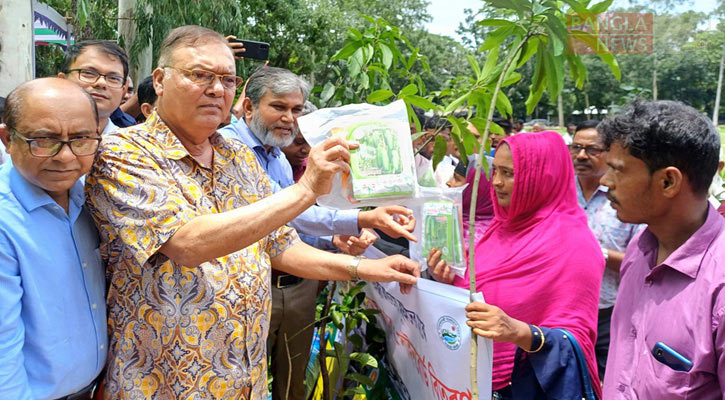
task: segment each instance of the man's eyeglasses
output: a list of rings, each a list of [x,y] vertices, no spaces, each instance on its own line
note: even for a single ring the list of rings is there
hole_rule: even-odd
[[[104,77],[106,83],[109,87],[114,88],[121,88],[125,83],[125,78],[119,75],[101,74],[95,71],[87,69],[72,69],[68,72],[78,72],[79,80],[83,82],[92,84],[97,82],[100,77]]]
[[[208,86],[212,84],[217,76],[219,78],[221,83],[225,90],[235,90],[243,84],[243,79],[235,75],[221,74],[217,74],[213,72],[201,69],[192,69],[192,70],[170,66],[165,66],[162,68],[169,68],[177,70],[181,72],[190,80],[194,83],[200,86]]]
[[[589,157],[596,157],[600,155],[605,150],[601,148],[596,146],[584,146],[577,144],[569,144],[568,147],[571,155],[575,156],[579,154],[583,149]]]
[[[88,137],[78,138],[74,138],[66,141],[53,138],[27,138],[14,128],[10,128],[11,132],[23,140],[28,144],[31,155],[38,157],[53,157],[59,153],[63,146],[67,144],[75,156],[86,156],[95,154],[99,146],[101,140],[101,136],[89,138]]]

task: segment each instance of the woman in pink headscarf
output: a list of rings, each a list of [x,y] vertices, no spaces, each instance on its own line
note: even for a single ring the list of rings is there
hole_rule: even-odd
[[[604,259],[599,245],[588,227],[586,216],[577,203],[572,163],[564,141],[557,132],[522,133],[507,138],[498,146],[493,163],[491,194],[493,199],[494,219],[481,239],[477,241],[475,270],[477,290],[483,293],[487,303],[472,303],[467,308],[468,323],[477,335],[494,339],[493,388],[497,398],[534,398],[581,399],[584,385],[590,383],[594,393],[601,396],[594,351],[596,335],[599,289],[604,266]],[[468,280],[459,278],[454,280],[438,257],[429,257],[428,263],[435,279],[468,288]],[[577,359],[576,346],[560,329],[565,329],[573,335],[581,350]]]

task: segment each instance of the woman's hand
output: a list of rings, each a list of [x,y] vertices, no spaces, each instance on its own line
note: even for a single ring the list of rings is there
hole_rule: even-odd
[[[430,273],[435,280],[439,282],[450,284],[453,282],[455,275],[445,260],[441,259],[442,251],[432,248],[427,258],[427,262]]]
[[[528,351],[531,347],[531,331],[528,324],[524,322],[508,316],[504,311],[497,307],[492,305],[478,302],[473,302],[466,307],[468,321],[467,324],[473,328],[473,332],[480,336],[502,342],[507,342],[512,343]]]

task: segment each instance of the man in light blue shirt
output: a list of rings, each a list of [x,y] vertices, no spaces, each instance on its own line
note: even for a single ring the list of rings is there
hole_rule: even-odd
[[[596,128],[599,122],[591,120],[582,122],[575,126],[573,141],[569,146],[575,171],[578,202],[587,215],[589,226],[602,247],[606,263],[600,291],[597,340],[595,347],[600,379],[604,379],[610,339],[610,321],[620,281],[619,277],[620,267],[628,244],[640,228],[640,225],[621,222],[618,218],[607,197],[608,188],[600,184],[600,179],[607,172],[606,156],[603,143]]]
[[[81,87],[70,81],[56,78],[42,78],[25,83],[9,94],[0,127],[0,137],[11,159],[0,168],[0,400],[90,398],[106,361],[107,343],[104,270],[98,248],[98,235],[90,216],[85,210],[82,176],[89,171],[100,140],[95,102]]]
[[[285,69],[270,67],[260,67],[248,80],[242,105],[245,118],[222,128],[219,132],[225,137],[239,140],[251,148],[262,166],[269,176],[275,191],[294,184],[292,168],[281,149],[291,144],[298,132],[296,118],[302,115],[304,104],[309,94],[309,86],[300,77]],[[272,312],[268,345],[268,352],[272,359],[271,370],[273,376],[272,395],[274,400],[287,399],[304,399],[304,374],[312,336],[312,328],[297,334],[314,320],[317,282],[302,279],[292,275],[279,273],[272,269]],[[413,240],[411,233],[414,221],[410,210],[399,206],[381,207],[371,211],[347,210],[337,210],[316,206],[312,206],[288,224],[300,232],[300,237],[309,244],[322,249],[327,247],[319,237],[333,235],[359,235],[361,228],[376,228],[393,237],[405,237]],[[287,347],[293,359],[292,370],[288,371]],[[401,225],[395,215],[405,215],[406,226]],[[291,377],[289,396],[286,392],[288,377]],[[291,337],[295,338],[285,344],[285,336]]]

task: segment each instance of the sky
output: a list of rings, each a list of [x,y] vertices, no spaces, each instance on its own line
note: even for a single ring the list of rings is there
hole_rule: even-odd
[[[459,24],[464,21],[464,16],[463,9],[470,8],[476,10],[481,6],[483,0],[429,0],[430,2],[428,9],[429,13],[433,16],[433,20],[427,24],[428,31],[432,33],[449,36],[459,40],[459,36],[455,32]],[[676,12],[682,12],[690,9],[701,12],[711,12],[716,6],[716,0],[695,0],[687,2],[675,8]],[[631,3],[627,0],[615,0],[613,7],[626,7]],[[594,3],[599,1],[593,0]]]

